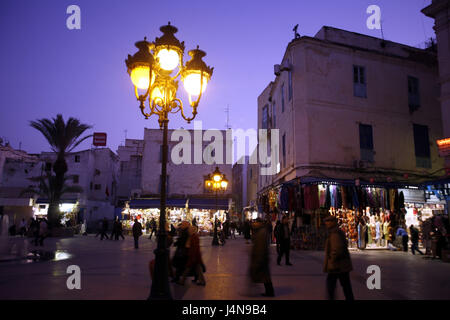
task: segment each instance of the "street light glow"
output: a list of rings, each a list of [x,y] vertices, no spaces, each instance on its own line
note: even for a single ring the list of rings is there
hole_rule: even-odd
[[[175,69],[178,66],[179,62],[179,56],[177,52],[174,50],[162,49],[157,53],[156,57],[159,58],[159,63],[161,68],[167,71],[171,71]]]

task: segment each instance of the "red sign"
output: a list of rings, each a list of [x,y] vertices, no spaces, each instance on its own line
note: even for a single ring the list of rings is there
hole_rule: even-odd
[[[98,133],[94,133],[93,138],[93,145],[96,146],[106,146],[107,136],[107,134],[105,133],[100,133],[96,132]]]

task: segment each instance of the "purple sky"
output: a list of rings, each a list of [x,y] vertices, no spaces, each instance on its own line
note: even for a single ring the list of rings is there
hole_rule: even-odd
[[[160,35],[159,27],[169,21],[179,29],[177,36],[189,50],[198,45],[207,52],[205,63],[216,68],[202,100],[196,120],[203,120],[203,128],[224,129],[226,116],[224,109],[230,105],[230,121],[232,128],[256,128],[257,97],[269,82],[274,79],[273,65],[280,62],[288,43],[293,37],[292,27],[298,23],[300,35],[314,36],[323,24],[380,38],[380,31],[366,29],[366,8],[373,3],[381,7],[385,39],[414,46],[421,44],[433,35],[433,21],[420,12],[431,0],[329,0],[255,1],[233,0],[222,1],[80,0],[0,0],[0,137],[6,138],[17,149],[22,142],[22,149],[32,153],[50,150],[44,138],[28,124],[30,120],[53,117],[62,112],[65,119],[71,116],[94,126],[94,131],[108,132],[108,147],[115,151],[124,140],[126,128],[128,138],[143,139],[144,127],[158,128],[157,118],[144,119],[140,112],[124,62],[127,55],[135,53],[134,43],[146,36],[151,40]],[[69,30],[66,26],[66,9],[71,3],[81,7],[81,30]],[[169,128],[194,128],[181,119],[180,113],[170,117]],[[90,141],[84,143],[77,150],[89,148]],[[185,90],[180,83],[180,92]]]

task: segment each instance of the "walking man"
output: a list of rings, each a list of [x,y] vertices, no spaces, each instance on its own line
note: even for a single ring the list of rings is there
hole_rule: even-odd
[[[423,254],[423,252],[419,250],[418,246],[419,238],[419,232],[412,224],[410,227],[411,240],[412,242],[411,248],[412,254],[415,255],[415,251],[418,251],[422,256]]]
[[[352,269],[352,265],[350,256],[347,245],[347,240],[343,231],[338,228],[337,224],[337,220],[334,216],[330,216],[324,219],[328,232],[325,248],[325,253],[324,272],[328,274],[326,282],[329,299],[334,300],[336,285],[338,278],[343,289],[346,300],[354,300],[349,274]]]
[[[138,220],[136,218],[132,229],[134,239],[135,247],[135,249],[138,249],[138,244],[139,238],[142,234],[142,226]]]
[[[155,238],[156,236],[157,225],[156,222],[154,218],[152,218],[150,222],[150,227],[151,229],[149,239],[151,240],[153,234],[155,234]]]
[[[290,250],[290,235],[288,221],[288,219],[285,215],[282,219],[282,223],[280,227],[279,228],[279,233],[278,237],[280,242],[280,251],[277,259],[277,263],[279,266],[283,255],[285,255],[285,259],[286,263],[284,263],[288,266],[293,266],[290,262],[289,256]]]
[[[103,240],[104,236],[107,239],[109,239],[107,235],[108,226],[108,222],[105,216],[102,222],[101,236],[101,240]]]

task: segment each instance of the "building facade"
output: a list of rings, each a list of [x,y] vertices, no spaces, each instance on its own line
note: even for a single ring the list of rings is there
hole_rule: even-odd
[[[302,37],[289,43],[281,64],[275,67],[276,79],[266,87],[258,98],[258,129],[279,129],[279,161],[277,173],[271,176],[260,176],[258,190],[262,190],[271,185],[301,177],[313,176],[340,179],[369,179],[398,181],[403,180],[418,181],[442,175],[443,161],[438,155],[436,144],[431,142],[443,135],[439,100],[439,82],[436,55],[432,50],[423,50],[384,40],[329,27],[324,27],[313,37]]]

